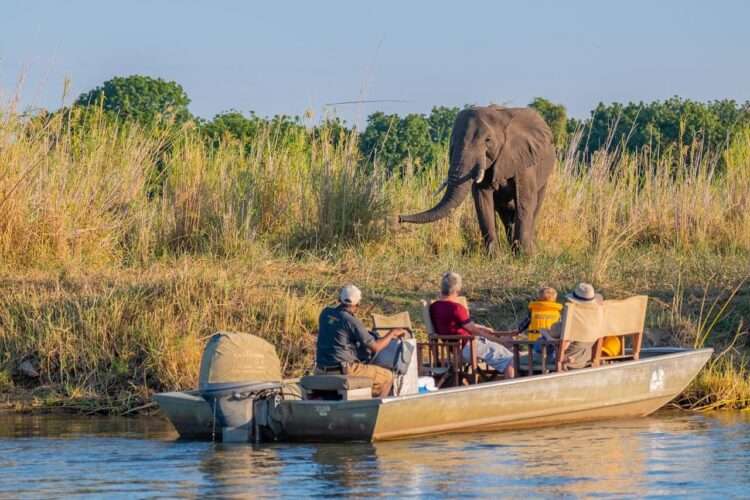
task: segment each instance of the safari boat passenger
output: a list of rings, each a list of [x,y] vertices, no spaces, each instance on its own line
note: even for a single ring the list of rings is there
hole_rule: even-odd
[[[342,287],[339,294],[339,305],[335,307],[326,307],[321,313],[319,320],[319,330],[316,349],[316,374],[341,374],[371,378],[373,383],[372,393],[375,398],[388,396],[393,382],[393,373],[387,369],[378,366],[366,364],[362,355],[363,351],[378,352],[387,346],[392,339],[401,337],[407,332],[402,329],[394,329],[379,338],[370,333],[356,315],[362,295],[360,290],[352,284]]]
[[[477,357],[499,372],[503,373],[506,378],[514,378],[513,355],[506,347],[497,342],[487,339],[504,334],[489,327],[478,324],[471,320],[468,310],[458,297],[462,287],[462,279],[459,274],[452,272],[446,272],[442,277],[440,299],[430,304],[430,316],[437,335],[457,335],[469,337],[477,336],[476,351]],[[471,352],[468,342],[463,347],[462,354],[465,361],[469,363]]]
[[[592,354],[593,342],[586,342],[572,341],[568,347],[562,357],[562,365],[564,370],[571,369],[578,369],[586,367],[591,362]],[[588,283],[581,282],[575,288],[573,292],[566,294],[566,301],[577,303],[590,303],[603,304],[603,298],[601,294],[595,292],[594,287]],[[562,334],[562,322],[557,322],[548,332],[542,331],[554,339],[559,339]]]
[[[552,287],[546,286],[539,289],[536,299],[530,302],[528,306],[529,311],[529,315],[518,327],[519,332],[526,332],[528,340],[535,341],[533,348],[534,352],[538,354],[542,352],[542,343],[546,340],[541,337],[542,330],[550,330],[552,326],[560,321],[563,305],[557,302],[557,291]],[[548,345],[547,347],[548,359],[554,359],[555,351],[553,347]]]
[[[526,331],[529,340],[536,341],[540,336],[542,330],[548,330],[561,319],[561,312],[564,305],[557,303],[557,291],[551,287],[546,286],[539,289],[536,299],[530,302],[528,306],[529,312],[529,316],[519,327],[519,331]]]

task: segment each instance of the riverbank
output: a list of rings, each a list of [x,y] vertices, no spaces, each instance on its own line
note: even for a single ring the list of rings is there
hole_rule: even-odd
[[[286,375],[295,376],[312,367],[319,309],[334,300],[338,286],[352,281],[363,289],[365,310],[391,313],[408,309],[415,321],[418,335],[424,335],[418,300],[435,296],[441,271],[452,268],[463,274],[474,318],[499,328],[509,328],[524,316],[527,303],[540,285],[550,285],[563,292],[591,274],[591,259],[542,253],[522,259],[501,255],[492,259],[479,255],[441,254],[431,260],[394,254],[387,246],[373,246],[341,253],[334,259],[311,255],[283,257],[260,245],[243,258],[215,259],[188,257],[166,260],[141,269],[98,269],[25,272],[22,276],[7,270],[0,275],[0,339],[6,350],[1,373],[6,394],[16,394],[9,405],[21,411],[72,411],[84,413],[125,414],[154,411],[150,404],[152,393],[195,387],[203,341],[217,330],[247,331],[265,337],[276,346]],[[743,254],[676,254],[651,248],[632,251],[612,264],[598,288],[607,297],[617,298],[643,292],[651,297],[647,316],[646,345],[713,346],[720,354],[677,401],[686,408],[744,408],[750,401],[750,390],[743,362],[747,347],[743,319],[750,310],[750,287],[740,281],[749,257]],[[26,360],[39,376],[26,376],[18,368]]]
[[[747,281],[750,250],[750,128],[735,135],[723,151],[706,152],[700,146],[625,154],[619,146],[582,155],[578,149],[581,134],[575,134],[550,179],[536,228],[538,251],[531,256],[512,256],[504,240],[493,258],[483,252],[474,208],[468,199],[445,218],[426,225],[398,225],[393,216],[429,208],[438,200],[434,193],[448,174],[448,146],[435,144],[434,163],[396,175],[376,159],[362,157],[358,147],[359,134],[331,129],[285,128],[271,122],[246,139],[225,138],[208,144],[192,127],[142,126],[78,109],[35,118],[0,108],[0,396],[21,393],[39,407],[115,415],[146,409],[154,392],[195,387],[203,341],[217,330],[247,331],[265,337],[277,347],[286,375],[299,375],[312,366],[317,316],[343,283],[356,282],[374,312],[410,311],[420,329],[419,299],[435,296],[440,273],[449,269],[462,273],[474,318],[499,328],[511,327],[524,317],[527,303],[542,284],[566,291],[585,279],[610,299],[640,293],[650,295],[646,338],[654,345],[713,346],[719,354],[679,402],[690,407],[745,407],[750,399],[746,373],[750,292]]]

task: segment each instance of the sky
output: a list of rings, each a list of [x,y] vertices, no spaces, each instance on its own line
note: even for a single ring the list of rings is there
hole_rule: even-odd
[[[454,106],[495,103],[521,107],[538,95],[567,106],[570,116],[585,117],[598,102],[656,100],[676,95],[697,100],[730,99],[750,100],[750,1],[704,1],[492,1],[279,1],[84,1],[4,0],[0,13],[0,100],[7,101],[19,96],[20,107],[58,108],[62,103],[66,79],[70,81],[65,102],[115,76],[141,74],[176,81],[183,86],[191,100],[190,111],[206,119],[226,110],[253,111],[261,115],[313,113],[316,118],[332,114],[359,125],[373,112],[426,113],[435,105]],[[388,102],[329,105],[351,100],[392,100]]]

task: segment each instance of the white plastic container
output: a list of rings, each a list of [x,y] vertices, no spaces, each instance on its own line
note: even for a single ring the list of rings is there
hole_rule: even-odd
[[[419,393],[418,392],[418,377],[417,354],[416,339],[404,339],[403,342],[408,343],[412,346],[412,353],[408,368],[407,373],[399,378],[396,388],[395,394],[399,396]]]
[[[437,387],[435,386],[435,382],[433,377],[428,376],[418,377],[418,393],[425,393],[430,392],[437,391]]]

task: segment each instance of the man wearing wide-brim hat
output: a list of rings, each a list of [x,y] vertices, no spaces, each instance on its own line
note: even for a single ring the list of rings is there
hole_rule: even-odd
[[[586,367],[591,360],[592,354],[593,342],[588,342],[572,341],[563,355],[562,364],[564,369],[577,369]],[[603,299],[602,295],[597,293],[592,285],[588,283],[580,282],[572,292],[565,295],[567,302],[591,304],[589,303],[603,304]],[[562,332],[562,320],[553,326],[548,334],[551,338],[560,339]]]
[[[603,303],[603,298],[601,294],[596,293],[594,287],[588,283],[580,282],[572,292],[565,295],[566,299],[571,302],[582,303],[591,303],[593,302],[601,304]]]

